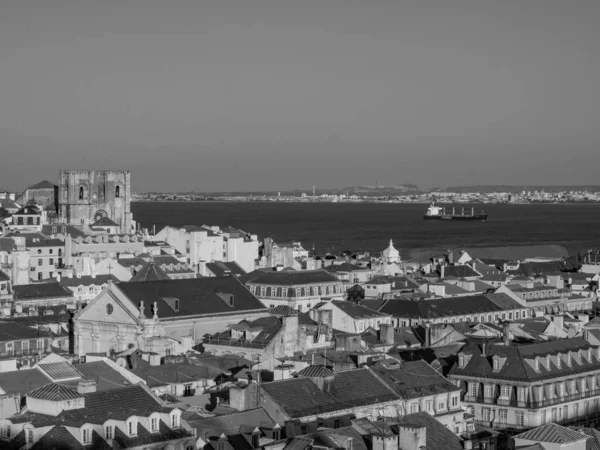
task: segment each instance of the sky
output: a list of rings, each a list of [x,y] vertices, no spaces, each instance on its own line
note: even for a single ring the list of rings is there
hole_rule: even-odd
[[[7,0],[0,2],[0,188],[19,190],[44,179],[57,182],[59,169],[130,169],[133,191],[215,191],[304,189],[412,183],[424,187],[485,184],[598,184],[600,162],[600,1],[592,0],[101,0]]]

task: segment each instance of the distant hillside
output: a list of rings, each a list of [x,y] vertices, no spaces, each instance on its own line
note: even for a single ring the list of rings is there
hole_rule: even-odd
[[[472,192],[485,193],[498,192],[519,193],[523,191],[544,191],[549,193],[560,192],[577,191],[600,192],[600,185],[537,185],[539,186],[531,185],[527,186],[513,185],[475,185],[473,186],[455,186],[431,189],[428,191],[449,192],[456,192],[461,193]]]

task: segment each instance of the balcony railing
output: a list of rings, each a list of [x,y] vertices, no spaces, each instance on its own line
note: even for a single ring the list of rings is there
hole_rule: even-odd
[[[46,352],[42,350],[24,350],[16,351],[12,350],[14,351],[8,351],[0,352],[0,358],[16,357],[31,356],[35,356],[42,355],[46,354]]]
[[[500,406],[508,406],[524,408],[540,408],[596,397],[600,396],[600,389],[594,389],[592,390],[585,390],[584,392],[560,396],[549,399],[539,400],[518,400],[514,398],[509,399],[505,398],[493,398],[489,397],[465,395],[463,401],[467,403],[494,404]]]
[[[519,424],[512,422],[497,420],[494,421],[474,420],[474,424],[497,430],[523,430],[535,428],[540,425],[531,425]],[[547,422],[551,422],[565,426],[582,425],[587,423],[600,421],[600,411],[588,414],[560,419],[551,419],[549,418]]]

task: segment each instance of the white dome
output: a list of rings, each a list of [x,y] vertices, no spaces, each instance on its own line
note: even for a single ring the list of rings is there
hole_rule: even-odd
[[[395,262],[400,260],[400,254],[398,250],[393,246],[393,242],[391,238],[390,241],[388,248],[386,248],[383,252],[383,257],[389,262]]]

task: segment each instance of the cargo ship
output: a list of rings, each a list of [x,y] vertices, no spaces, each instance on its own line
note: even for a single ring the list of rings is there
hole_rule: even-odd
[[[486,221],[488,216],[488,215],[483,212],[476,214],[474,208],[466,212],[464,207],[457,213],[455,208],[453,207],[451,212],[447,212],[445,207],[436,206],[433,202],[428,208],[424,216],[424,220],[452,220],[475,221]]]

